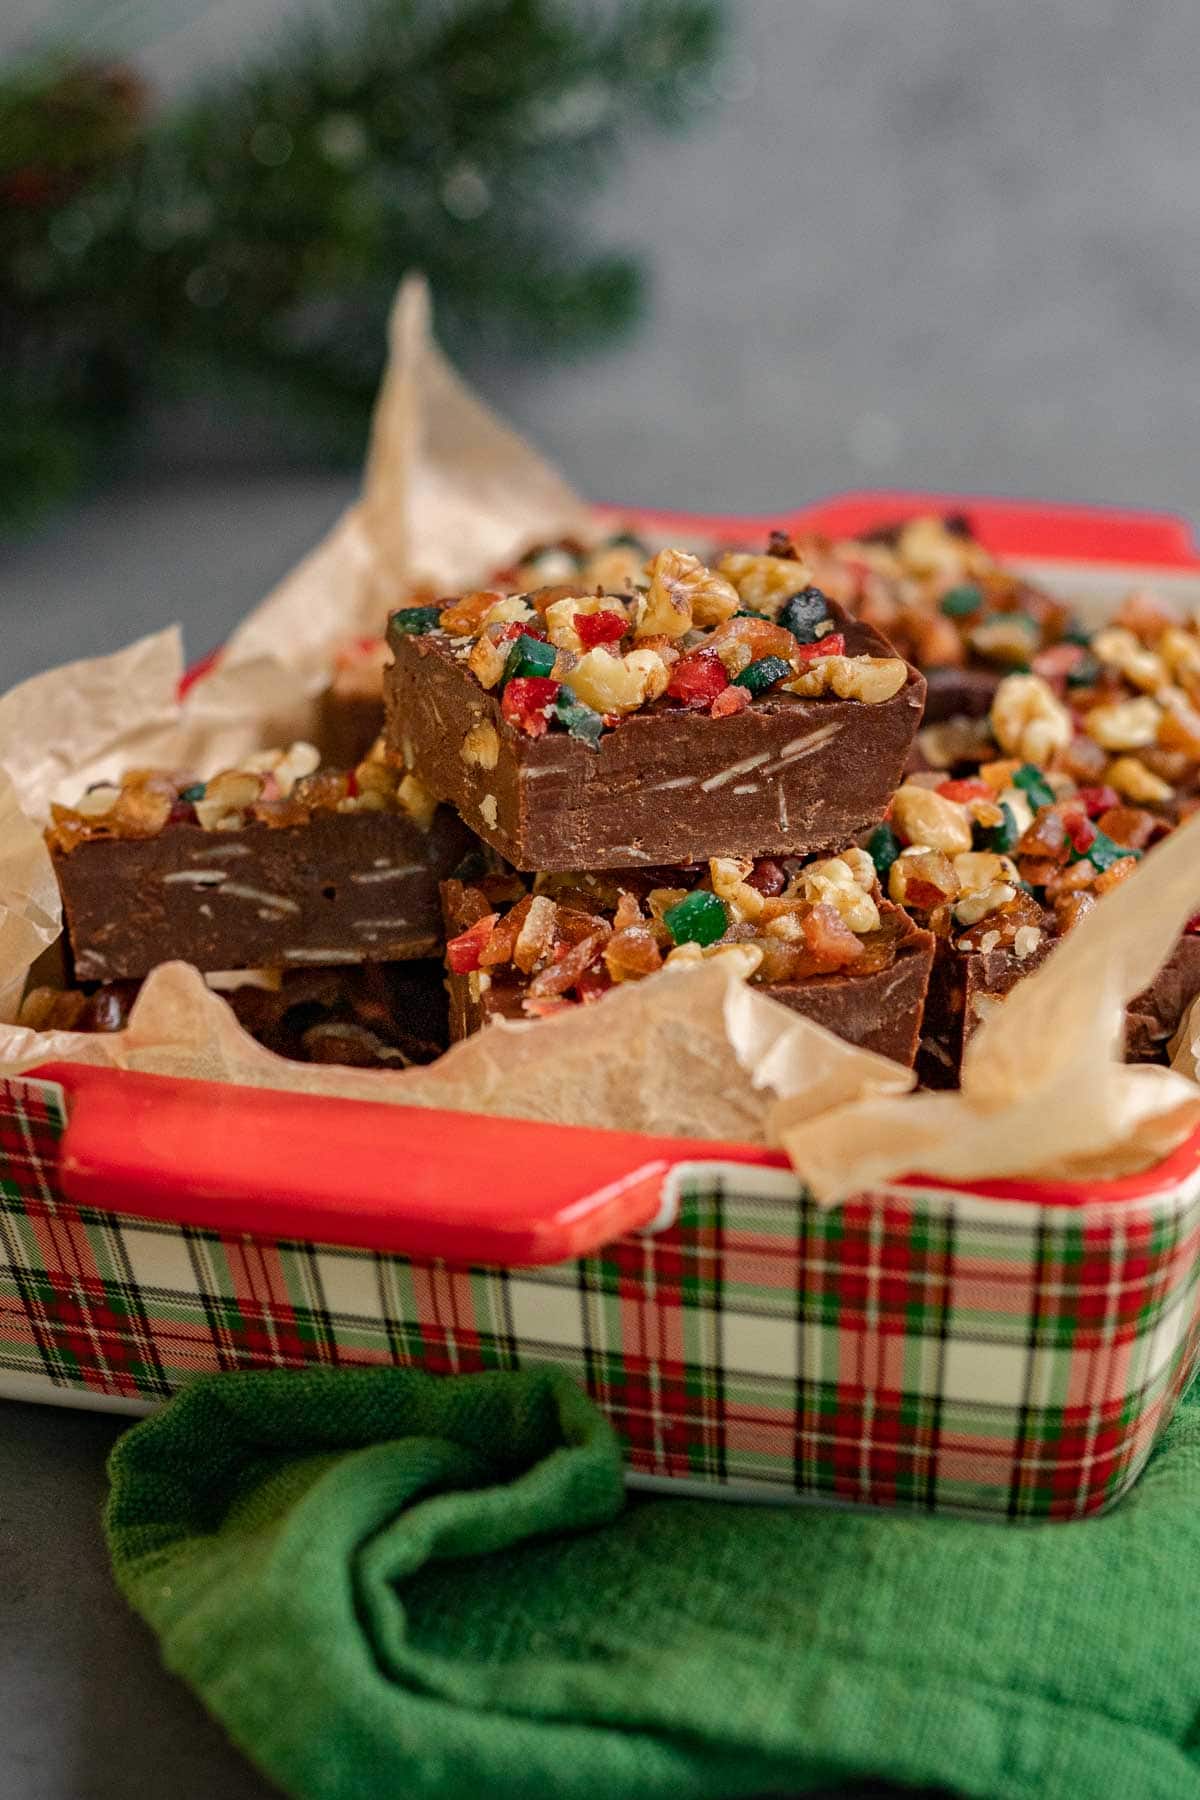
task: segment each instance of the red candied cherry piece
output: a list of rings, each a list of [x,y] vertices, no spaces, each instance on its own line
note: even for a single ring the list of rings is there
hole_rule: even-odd
[[[711,716],[715,718],[735,715],[748,707],[751,701],[751,696],[748,689],[730,683],[714,700],[710,709]]]
[[[1089,818],[1097,818],[1103,813],[1121,805],[1120,797],[1112,787],[1105,785],[1080,787],[1074,797],[1083,807]]]
[[[599,645],[618,642],[628,629],[628,621],[623,614],[607,609],[591,614],[576,614],[572,622],[585,651]]]
[[[611,990],[613,983],[605,970],[593,968],[585,971],[577,981],[575,990],[582,1003],[593,1003]]]
[[[543,735],[548,729],[547,708],[553,704],[558,695],[560,683],[548,677],[513,677],[505,687],[501,707],[502,713],[507,722],[534,738]]]
[[[1097,837],[1096,827],[1082,813],[1071,811],[1064,816],[1064,827],[1074,849],[1080,856],[1085,855]]]
[[[810,660],[826,656],[845,655],[845,639],[843,633],[831,633],[811,644],[797,643],[792,655],[802,660]]]
[[[683,656],[672,668],[667,687],[667,694],[689,708],[708,709],[730,684],[727,671],[716,652],[707,648],[700,648]]]
[[[451,973],[462,974],[473,972],[479,969],[481,955],[499,918],[499,913],[486,914],[462,933],[448,941],[446,947],[446,961]]]
[[[1185,934],[1200,935],[1200,912],[1189,920],[1185,928]]]
[[[956,802],[967,802],[973,799],[991,799],[993,791],[985,781],[977,778],[950,779],[940,784],[936,790],[939,795]]]
[[[767,897],[777,897],[783,893],[787,885],[787,873],[776,860],[764,858],[758,860],[747,879],[747,884]]]

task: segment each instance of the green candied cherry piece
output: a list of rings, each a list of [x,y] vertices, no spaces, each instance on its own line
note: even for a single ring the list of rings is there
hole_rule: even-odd
[[[983,603],[983,596],[979,587],[973,584],[961,584],[948,590],[940,602],[940,610],[944,615],[954,618],[967,616],[980,609]]]
[[[391,632],[397,635],[424,635],[438,628],[442,609],[438,604],[400,609],[392,614],[389,624]]]
[[[901,851],[899,840],[891,827],[886,823],[878,826],[871,834],[867,842],[867,850],[875,866],[877,875],[881,883],[886,882],[889,871],[900,855]]]
[[[1032,764],[1026,763],[1012,775],[1012,784],[1024,792],[1031,806],[1035,811],[1044,806],[1053,804],[1056,797],[1054,791],[1046,780],[1041,770]]]
[[[554,703],[554,715],[572,737],[578,738],[592,748],[597,749],[604,730],[603,716],[578,698],[566,684],[560,687],[559,693]]]
[[[534,677],[547,678],[551,675],[557,654],[556,646],[522,633],[511,645],[506,660],[503,675],[503,684],[514,678]]]
[[[707,890],[697,890],[666,910],[662,917],[675,945],[691,942],[706,946],[716,943],[724,934],[728,926],[728,916],[724,903],[713,893]]]
[[[993,827],[974,826],[975,849],[1003,854],[1014,851],[1020,836],[1016,818],[1008,802],[1000,801],[999,805],[1003,818],[1001,823]]]
[[[831,609],[828,597],[817,587],[809,586],[786,601],[780,610],[777,622],[793,633],[800,643],[815,643],[823,633],[820,629],[830,619]]]
[[[779,682],[794,675],[795,671],[790,663],[777,656],[770,655],[752,662],[734,678],[733,684],[748,689],[752,696],[760,695]]]
[[[1104,832],[1097,830],[1095,837],[1084,853],[1097,870],[1102,872],[1112,867],[1114,863],[1127,857],[1132,857],[1140,861],[1142,853],[1125,846],[1119,845]]]
[[[1092,640],[1093,632],[1078,620],[1073,619],[1063,634],[1062,641],[1069,644],[1080,645],[1084,647],[1090,647]]]
[[[206,790],[206,784],[202,782],[196,782],[180,790],[177,798],[183,802],[192,804],[204,798]]]

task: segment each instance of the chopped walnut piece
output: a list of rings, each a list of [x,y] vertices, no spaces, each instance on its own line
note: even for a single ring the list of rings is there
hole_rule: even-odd
[[[800,593],[810,584],[810,575],[806,566],[801,562],[777,556],[735,552],[724,555],[717,565],[719,573],[733,585],[742,604],[775,618],[787,600]]]
[[[737,590],[721,576],[706,567],[698,558],[682,550],[664,549],[649,563],[650,583],[635,633],[638,638],[659,633],[672,638],[678,638],[692,628],[716,625],[733,615],[740,603]]]
[[[464,763],[490,771],[496,767],[499,758],[500,740],[494,725],[489,720],[480,720],[470,728],[464,737],[460,749],[460,755]]]
[[[1124,755],[1117,758],[1110,764],[1106,773],[1109,784],[1128,799],[1151,804],[1164,802],[1172,797],[1173,787],[1150,770],[1140,758],[1130,755]]]
[[[635,711],[644,702],[651,684],[652,672],[646,667],[614,654],[601,645],[582,655],[571,674],[570,686],[578,698],[601,714],[623,714]],[[663,668],[665,688],[665,667],[653,651],[646,656],[655,656],[659,667]]]
[[[1155,744],[1164,713],[1156,700],[1148,697],[1115,702],[1094,707],[1087,713],[1085,723],[1088,734],[1105,749],[1111,751],[1132,750]]]
[[[1044,763],[1057,751],[1070,743],[1074,730],[1070,713],[1058,700],[1050,687],[1041,677],[1030,674],[1012,674],[1002,680],[993,699],[990,718],[997,741],[1008,754],[1027,762]]]
[[[892,821],[898,833],[912,845],[942,851],[953,856],[969,851],[972,845],[972,827],[965,805],[907,781],[897,792],[893,800]]]
[[[1017,889],[1009,883],[997,882],[983,890],[971,893],[958,900],[954,907],[954,917],[958,923],[970,926],[1008,905],[1016,897]]]
[[[1166,667],[1161,657],[1143,646],[1132,632],[1120,626],[1112,626],[1096,633],[1092,639],[1091,648],[1093,655],[1106,666],[1118,670],[1131,685],[1152,694],[1162,685],[1166,677]]]
[[[490,690],[499,684],[503,676],[509,649],[508,641],[498,642],[496,637],[485,631],[473,645],[467,660],[467,667],[483,688]]]
[[[876,930],[880,924],[878,908],[870,890],[875,868],[871,864],[871,884],[863,884],[859,878],[863,872],[845,857],[834,857],[807,864],[798,875],[805,898],[832,907],[844,924],[853,932],[860,934]]]
[[[755,921],[762,915],[765,903],[762,895],[748,883],[747,878],[753,871],[753,859],[718,858],[710,860],[709,869],[713,891],[730,907],[735,923],[745,920]]]
[[[908,668],[902,659],[861,655],[852,657],[832,657],[828,659],[830,669],[829,680],[832,691],[842,699],[852,699],[871,705],[884,703],[898,693],[907,680]]]
[[[430,791],[413,773],[407,773],[397,787],[397,801],[402,810],[423,830],[430,830],[438,802]]]
[[[888,883],[890,898],[897,903],[927,909],[952,899],[958,894],[959,885],[953,864],[943,851],[924,848],[904,849],[890,868]]]

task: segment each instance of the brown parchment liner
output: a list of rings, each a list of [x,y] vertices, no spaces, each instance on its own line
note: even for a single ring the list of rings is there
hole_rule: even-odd
[[[399,1073],[296,1064],[273,1055],[244,1033],[226,1005],[186,963],[165,964],[145,982],[126,1031],[114,1035],[42,1034],[0,1023],[0,1074],[15,1074],[53,1058],[247,1085],[696,1137],[780,1143],[823,1202],[914,1169],[959,1180],[1040,1173],[1095,1178],[1149,1166],[1200,1122],[1200,1007],[1178,1035],[1175,1070],[1123,1066],[1124,1003],[1147,985],[1200,901],[1200,826],[1192,824],[1158,847],[979,1028],[965,1057],[962,1093],[913,1094],[911,1072],[850,1046],[738,981],[719,965],[669,971],[618,990],[599,1004],[532,1024],[497,1023],[428,1067]],[[389,362],[374,422],[362,497],[232,636],[217,669],[177,698],[184,657],[178,631],[159,632],[114,655],[55,668],[0,696],[0,1020],[13,1020],[30,963],[60,935],[57,888],[39,829],[51,800],[73,800],[87,783],[144,764],[211,774],[251,750],[309,734],[334,651],[347,637],[377,633],[391,608],[420,586],[446,593],[479,582],[534,541],[596,534],[595,518],[558,476],[466,390],[432,343],[425,285],[415,280],[402,287],[393,313]]]

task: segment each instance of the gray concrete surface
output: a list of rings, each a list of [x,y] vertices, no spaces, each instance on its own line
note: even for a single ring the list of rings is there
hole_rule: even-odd
[[[588,217],[596,241],[640,243],[655,262],[654,308],[641,335],[612,353],[572,366],[490,366],[476,371],[485,390],[595,497],[683,506],[768,509],[851,484],[920,484],[1194,508],[1200,405],[1193,369],[1200,270],[1200,112],[1194,100],[1200,13],[1173,0],[1044,0],[1038,8],[974,0],[732,0],[737,48],[707,117],[690,139],[642,143]],[[239,1800],[264,1791],[158,1663],[151,1644],[110,1588],[97,1529],[104,1455],[117,1427],[101,1419],[0,1404],[0,1792],[6,1800]],[[252,469],[233,429],[176,445],[171,463],[127,479],[32,542],[0,552],[0,687],[51,662],[115,647],[145,628],[182,618],[193,653],[207,649],[321,533],[351,490],[341,477]],[[171,0],[90,8],[55,0],[9,0],[0,13],[0,56],[52,14],[91,43],[103,15],[170,88],[283,12],[276,0]]]

